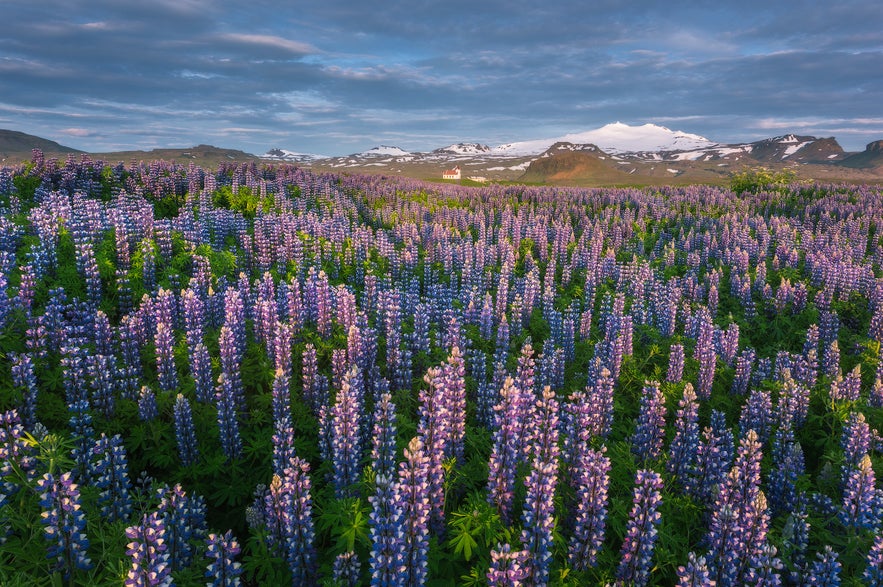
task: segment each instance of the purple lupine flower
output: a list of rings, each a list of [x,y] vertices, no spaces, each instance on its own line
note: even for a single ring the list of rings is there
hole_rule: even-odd
[[[100,491],[98,500],[101,507],[101,513],[103,517],[110,521],[124,520],[128,518],[132,508],[130,496],[131,484],[128,475],[128,468],[126,451],[121,437],[118,435],[108,438],[103,432],[93,447],[93,454],[99,458],[92,465],[94,479],[93,484]]]
[[[206,586],[213,587],[238,587],[241,583],[239,576],[242,572],[241,564],[234,560],[241,550],[240,546],[233,535],[231,529],[222,535],[213,533],[208,535],[206,556],[211,560],[204,575],[209,581]]]
[[[495,506],[504,522],[509,523],[515,483],[515,470],[521,456],[516,440],[522,425],[514,420],[519,417],[515,402],[519,401],[519,391],[515,386],[512,378],[507,377],[500,391],[500,401],[494,408],[493,446],[489,461],[489,473],[487,495],[489,503]]]
[[[356,381],[359,377],[358,367],[353,366],[347,371],[331,411],[331,453],[333,465],[335,494],[340,498],[351,496],[361,473],[361,439],[359,424],[363,402]]]
[[[863,457],[871,451],[872,443],[872,436],[871,429],[864,416],[861,412],[851,412],[848,416],[842,431],[840,444],[843,451],[844,459],[842,471],[844,484],[849,473],[860,464]]]
[[[371,574],[371,584],[381,587],[394,587],[402,584],[402,578],[399,571],[404,564],[405,539],[400,527],[403,522],[403,511],[401,507],[401,499],[398,494],[398,485],[393,482],[391,477],[379,472],[375,479],[376,493],[368,498],[373,510],[369,516],[370,534],[372,545],[370,558]]]
[[[830,397],[832,401],[842,401],[855,402],[859,400],[861,389],[861,367],[859,363],[846,377],[838,377],[831,383]]]
[[[770,505],[773,512],[789,512],[795,510],[798,496],[796,486],[797,478],[805,472],[804,453],[790,426],[776,430],[772,447],[772,467],[770,473],[769,485]]]
[[[790,425],[797,429],[801,427],[805,421],[808,414],[810,393],[808,388],[793,379],[789,369],[784,369],[783,374],[782,389],[779,394],[777,414],[779,427],[784,427]]]
[[[145,422],[149,422],[158,417],[158,408],[156,402],[156,398],[153,390],[146,386],[142,386],[140,396],[138,402],[138,411],[140,419]]]
[[[51,473],[46,473],[37,482],[37,489],[40,493],[40,502],[45,535],[49,543],[47,557],[56,560],[55,566],[68,578],[78,569],[86,570],[92,567],[92,563],[87,554],[89,541],[85,533],[86,523],[85,515],[80,508],[80,494],[77,484],[73,483],[70,471],[56,477]]]
[[[125,535],[129,541],[126,553],[130,558],[132,563],[124,583],[125,587],[138,587],[169,586],[173,585],[172,569],[168,562],[167,545],[165,541],[165,528],[159,512],[144,515],[139,525],[126,528]]]
[[[512,551],[509,544],[504,544],[491,551],[491,558],[490,567],[487,576],[489,587],[524,587],[529,583],[530,575],[528,561],[530,555],[526,550]]]
[[[76,463],[75,473],[81,482],[87,481],[91,471],[91,460],[94,434],[92,423],[92,417],[89,411],[89,405],[86,400],[74,401],[68,407],[71,417],[69,421],[74,445],[71,453]]]
[[[179,455],[182,465],[186,467],[196,463],[199,457],[198,444],[195,433],[190,403],[183,395],[179,393],[176,398],[176,402],[174,406],[174,420],[177,444]]]
[[[876,478],[869,454],[865,454],[857,466],[848,473],[843,493],[843,500],[839,517],[845,526],[859,529],[866,529],[879,530],[883,515],[881,491],[875,489]]]
[[[744,350],[735,360],[734,377],[730,392],[736,395],[743,395],[748,391],[751,379],[752,368],[755,358],[755,354],[753,350],[749,348]]]
[[[240,458],[242,448],[242,443],[239,433],[239,425],[236,412],[236,400],[234,388],[232,383],[223,371],[218,378],[218,385],[215,397],[218,414],[219,437],[222,450],[228,461]]]
[[[241,377],[241,366],[242,354],[235,330],[225,324],[220,330],[219,337],[219,345],[221,373],[227,386],[233,403],[233,409],[237,411],[245,407],[244,389]]]
[[[429,544],[429,520],[430,516],[429,485],[429,458],[425,455],[423,443],[415,436],[404,450],[404,462],[400,463],[395,493],[398,502],[393,507],[401,510],[401,523],[399,531],[403,536],[403,561],[400,573],[404,585],[421,585],[425,582],[428,570],[427,563],[427,555]]]
[[[614,414],[614,380],[609,370],[605,367],[601,367],[591,391],[587,388],[587,400],[590,410],[590,418],[593,434],[606,439],[612,430]]]
[[[710,399],[716,366],[716,353],[714,347],[714,326],[708,312],[700,310],[698,318],[698,332],[695,350],[695,357],[699,362],[699,370],[697,388],[697,396],[704,400]]]
[[[115,399],[115,384],[114,375],[116,371],[115,361],[113,355],[96,354],[86,357],[87,371],[91,379],[92,397],[92,404],[105,418],[111,419],[114,413]]]
[[[863,574],[863,578],[869,587],[878,587],[883,586],[883,534],[878,534],[875,538],[872,546],[867,556],[867,566]]]
[[[9,353],[8,357],[11,363],[11,371],[12,385],[21,390],[23,399],[22,405],[19,411],[22,423],[30,429],[36,422],[36,415],[38,388],[33,361],[29,352],[19,354]]]
[[[732,323],[728,325],[727,329],[721,332],[720,341],[720,354],[723,361],[728,365],[732,365],[738,351],[739,335],[740,331],[738,323]]]
[[[537,407],[533,422],[533,431],[531,435],[534,445],[532,452],[534,456],[530,473],[525,481],[527,491],[522,518],[523,526],[521,540],[530,555],[528,562],[531,579],[534,585],[544,585],[548,583],[551,559],[552,535],[554,527],[554,499],[557,482],[558,456],[558,403],[550,387],[546,386],[543,390],[541,398],[537,402]]]
[[[337,587],[358,587],[360,584],[360,573],[361,567],[358,556],[354,551],[348,551],[338,555],[333,562],[332,571],[332,582]]]
[[[289,385],[290,381],[290,374],[281,366],[276,369],[272,390],[272,405],[274,428],[274,433],[272,437],[273,447],[273,469],[275,474],[281,474],[288,465],[290,458],[294,457],[294,431],[291,423]]]
[[[838,554],[829,546],[825,546],[824,551],[817,553],[818,560],[814,562],[810,571],[806,584],[813,587],[839,587],[841,583],[840,574],[842,566],[838,560]]]
[[[4,506],[12,495],[18,491],[21,486],[17,483],[12,482],[13,475],[20,471],[29,482],[34,476],[37,463],[34,454],[34,449],[27,441],[21,420],[16,410],[0,412],[0,507]]]
[[[414,329],[413,336],[415,352],[429,352],[430,346],[430,323],[429,310],[426,303],[418,303],[415,309],[414,318]]]
[[[382,475],[389,478],[395,473],[396,459],[396,408],[389,393],[383,393],[375,406],[371,453],[372,467],[377,475]]]
[[[299,458],[294,458],[291,462],[291,466],[284,471],[281,492],[286,496],[287,510],[287,524],[284,529],[285,548],[286,556],[293,579],[293,584],[310,584],[315,571],[314,528],[312,518],[312,499],[310,493],[309,463]]]
[[[644,386],[642,395],[640,399],[640,410],[637,420],[636,430],[632,438],[632,451],[640,462],[658,459],[663,447],[665,432],[665,418],[666,414],[665,399],[658,382],[654,381],[647,381]]]
[[[173,348],[174,342],[171,325],[167,322],[158,322],[156,326],[155,342],[156,350],[157,372],[158,381],[161,389],[168,392],[176,390],[178,383],[173,353]]]
[[[312,409],[314,413],[317,413],[320,403],[320,399],[317,388],[318,366],[318,357],[315,347],[310,343],[306,343],[302,357],[302,367],[303,397],[308,406]]]
[[[212,378],[211,359],[207,348],[204,344],[200,343],[191,351],[192,356],[190,368],[195,385],[195,393],[197,401],[204,403],[211,403],[214,393],[212,382]]]
[[[490,340],[493,334],[493,310],[490,293],[486,293],[485,296],[480,316],[479,327],[479,335],[486,340]]]
[[[576,497],[577,501],[573,536],[569,544],[569,560],[571,565],[578,570],[585,570],[595,565],[597,555],[603,543],[605,534],[608,498],[609,473],[611,465],[610,459],[605,455],[606,447],[602,446],[600,450],[585,448],[581,453],[573,475],[576,488]]]
[[[633,504],[626,530],[626,534],[621,551],[621,561],[616,574],[616,585],[640,587],[646,585],[650,577],[652,557],[658,533],[657,527],[662,515],[657,511],[661,502],[662,477],[652,470],[638,470],[636,475]]]
[[[806,500],[801,496],[798,500],[794,511],[787,516],[782,534],[783,551],[789,563],[789,567],[793,569],[788,576],[791,583],[798,584],[802,581],[807,571],[807,556],[810,527],[806,510]]]
[[[883,407],[883,378],[878,374],[875,379],[869,394],[868,404],[869,406],[878,408]],[[880,359],[878,371],[883,367],[883,360]]]
[[[839,342],[835,339],[823,348],[824,350],[822,358],[822,372],[832,380],[841,375],[840,360],[840,353]]]
[[[446,450],[446,456],[452,456],[462,461],[464,449],[463,442],[465,435],[466,409],[466,398],[465,367],[463,358],[458,347],[454,347],[446,362],[442,365],[440,374],[443,378],[445,401],[448,420]]]
[[[675,434],[669,449],[669,458],[666,466],[668,471],[675,477],[682,487],[688,487],[691,479],[695,476],[695,465],[699,444],[698,403],[696,395],[691,384],[687,383],[678,406],[675,423]]]
[[[693,552],[689,552],[688,557],[688,562],[686,566],[679,566],[677,571],[678,579],[678,587],[715,587],[715,582],[711,579],[707,564],[704,557],[697,557]]]
[[[681,381],[683,377],[683,372],[685,360],[684,349],[682,344],[677,343],[671,345],[669,359],[666,381],[676,383]]]
[[[522,348],[518,360],[516,374],[514,381],[515,387],[519,390],[518,401],[519,412],[522,429],[528,426],[536,398],[535,389],[535,370],[534,351],[529,339]],[[530,439],[526,435],[518,435],[519,449],[527,455],[530,445]]]
[[[761,547],[759,554],[752,559],[750,568],[746,574],[745,581],[746,585],[777,587],[782,586],[781,576],[777,571],[783,570],[783,565],[780,559],[776,556],[777,550],[774,545],[766,543]]]
[[[200,495],[187,495],[179,483],[171,488],[163,486],[157,490],[160,501],[157,511],[162,519],[164,530],[164,542],[167,547],[166,553],[172,570],[180,570],[190,565],[194,554],[193,541],[202,542],[207,532],[205,516],[207,511],[205,501]]]
[[[744,435],[750,430],[754,430],[757,434],[759,439],[762,443],[766,443],[769,437],[772,426],[773,405],[771,396],[768,390],[758,389],[751,390],[751,392],[741,412],[739,425],[741,434]]]
[[[720,487],[717,499],[712,509],[707,541],[710,547],[709,566],[714,579],[720,587],[726,587],[744,584],[753,559],[760,556],[766,541],[766,535],[769,518],[766,499],[760,488],[762,450],[756,433],[751,429],[740,443],[736,460],[725,481]]]
[[[181,293],[181,300],[183,308],[183,314],[187,346],[190,363],[194,363],[194,353],[196,349],[203,341],[206,319],[204,302],[194,290],[188,288]]]
[[[442,367],[431,367],[423,377],[428,387],[419,391],[418,398],[419,403],[418,412],[419,419],[418,428],[418,436],[422,444],[424,453],[428,461],[428,489],[432,522],[441,529],[443,523],[444,485],[444,461],[448,458],[451,444],[451,416],[449,408],[447,381]]]
[[[338,389],[342,386],[343,379],[349,367],[347,360],[347,353],[346,349],[333,349],[331,359],[331,369],[332,373],[331,382],[332,387]]]

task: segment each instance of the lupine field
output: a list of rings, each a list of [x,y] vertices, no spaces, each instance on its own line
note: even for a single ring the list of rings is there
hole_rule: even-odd
[[[2,586],[79,585],[483,585],[882,586],[883,578],[883,369],[883,188],[823,184],[749,185],[746,191],[712,187],[617,189],[439,185],[392,177],[319,175],[295,167],[232,163],[213,170],[162,162],[109,164],[83,157],[60,162],[35,153],[31,163],[0,170],[0,577]]]

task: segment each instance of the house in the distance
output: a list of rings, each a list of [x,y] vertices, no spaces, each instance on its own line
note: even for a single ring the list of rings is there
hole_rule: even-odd
[[[461,180],[461,171],[459,167],[460,166],[456,166],[452,169],[443,171],[443,179],[450,180]]]

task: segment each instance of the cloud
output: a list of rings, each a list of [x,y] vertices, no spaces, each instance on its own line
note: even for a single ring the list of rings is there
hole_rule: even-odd
[[[526,0],[453,0],[441,4],[393,0],[373,9],[341,0],[287,6],[265,0],[245,4],[224,0],[166,0],[150,3],[121,3],[114,0],[12,0],[3,6],[10,23],[0,40],[3,124],[44,136],[67,137],[80,149],[142,148],[166,141],[181,145],[210,142],[260,153],[270,146],[329,153],[362,151],[380,142],[401,141],[406,148],[429,149],[458,140],[511,141],[589,129],[615,120],[665,123],[721,141],[759,139],[772,132],[843,134],[843,145],[859,149],[879,127],[879,104],[883,102],[883,78],[874,74],[883,60],[883,3],[859,0],[825,4],[799,0],[780,3],[751,0],[704,9],[687,0],[664,3],[637,0],[624,9],[618,1],[537,3]]]
[[[318,52],[316,48],[307,43],[292,40],[273,35],[257,34],[227,33],[217,36],[218,40],[222,42],[229,42],[259,48],[263,48],[275,50],[296,55],[306,55]]]
[[[88,129],[78,128],[67,128],[65,129],[61,129],[60,132],[65,135],[75,137],[87,137],[92,136],[96,133],[93,131]]]

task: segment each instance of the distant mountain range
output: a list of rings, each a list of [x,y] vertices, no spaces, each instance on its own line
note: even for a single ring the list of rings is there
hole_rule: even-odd
[[[464,177],[479,180],[512,180],[547,183],[553,182],[607,185],[611,183],[661,183],[724,182],[732,172],[747,167],[793,168],[801,178],[873,181],[883,179],[883,141],[871,143],[865,152],[847,154],[833,137],[825,138],[789,134],[746,143],[719,143],[704,137],[652,124],[633,126],[617,122],[593,130],[551,138],[523,141],[494,146],[478,143],[458,143],[425,152],[410,152],[395,146],[379,146],[364,152],[344,156],[326,157],[298,154],[288,157],[283,150],[276,149],[265,154],[263,159],[293,161],[324,170],[398,174],[431,179],[440,177],[443,169],[459,165]]]
[[[883,180],[883,140],[870,143],[864,152],[846,153],[835,139],[789,134],[746,143],[720,143],[701,136],[652,124],[633,126],[617,122],[592,130],[552,138],[523,141],[494,146],[469,142],[456,143],[425,152],[411,152],[395,146],[381,145],[365,151],[344,156],[326,156],[276,148],[258,156],[241,151],[202,145],[186,149],[162,149],[91,154],[109,161],[160,159],[186,161],[213,167],[221,162],[244,161],[289,162],[323,171],[401,175],[426,179],[440,179],[443,170],[459,166],[465,179],[480,181],[498,180],[583,185],[691,183],[725,183],[733,171],[756,166],[794,170],[799,178],[878,182]],[[79,151],[42,138],[14,131],[0,130],[0,161],[22,161],[30,158],[32,148],[39,148],[49,156],[62,157]]]

